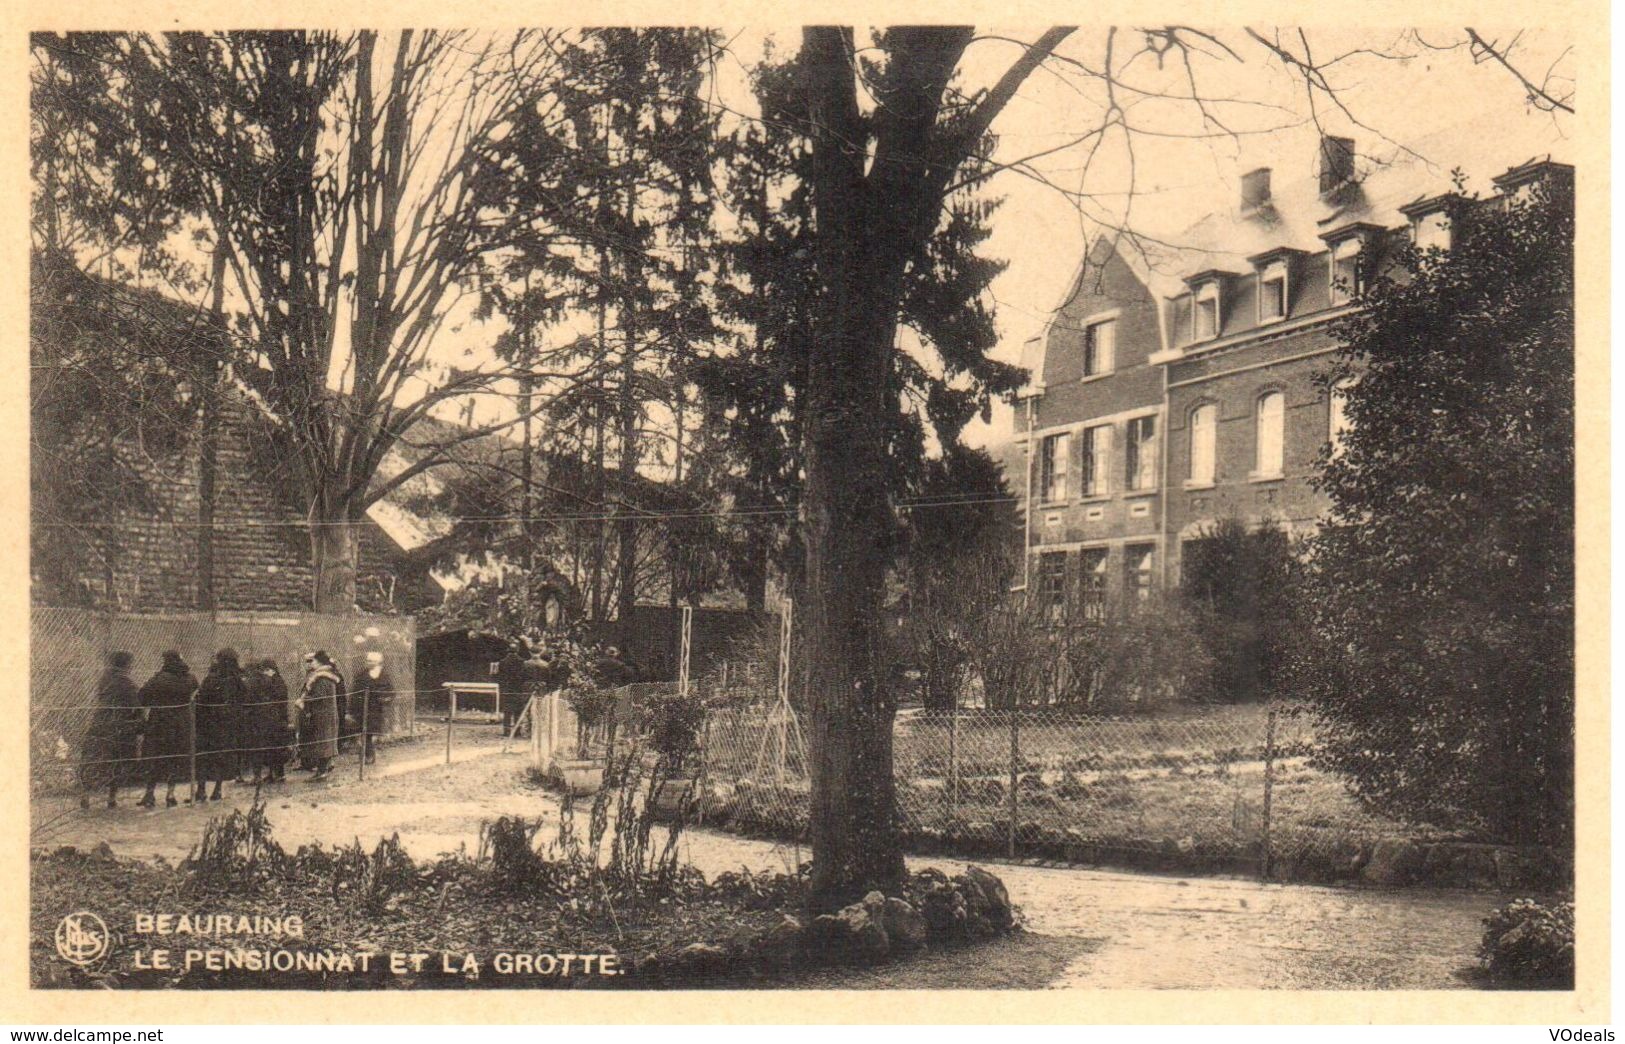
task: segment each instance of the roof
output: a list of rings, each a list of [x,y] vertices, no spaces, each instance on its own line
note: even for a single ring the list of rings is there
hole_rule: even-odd
[[[1465,191],[1491,192],[1549,164],[1562,143],[1555,130],[1510,136],[1504,120],[1480,116],[1406,144],[1357,142],[1354,177],[1323,196],[1312,151],[1298,168],[1302,176],[1276,179],[1285,170],[1273,168],[1270,199],[1262,206],[1242,209],[1239,180],[1267,168],[1251,162],[1237,178],[1234,208],[1213,211],[1167,239],[1134,230],[1116,230],[1098,235],[1085,247],[1078,269],[1039,333],[1023,343],[1020,364],[1035,376],[1026,392],[1041,392],[1045,348],[1057,315],[1069,304],[1089,269],[1115,253],[1156,298],[1172,298],[1189,292],[1198,276],[1252,270],[1256,264],[1287,252],[1317,253],[1327,249],[1326,237],[1370,227],[1404,227],[1419,207],[1446,202],[1459,193],[1454,172],[1461,171]],[[1157,309],[1163,349],[1170,341],[1164,309]]]
[[[1547,152],[1531,155],[1532,139],[1509,140],[1503,120],[1476,118],[1404,145],[1358,142],[1354,177],[1326,195],[1321,194],[1318,175],[1312,164],[1304,162],[1299,178],[1279,178],[1266,205],[1245,212],[1238,206],[1208,214],[1174,237],[1177,248],[1166,253],[1186,273],[1207,269],[1251,270],[1253,258],[1284,247],[1313,253],[1325,250],[1325,235],[1361,225],[1395,228],[1407,225],[1406,207],[1455,192],[1453,171],[1461,171],[1467,191],[1490,192],[1505,172],[1530,169],[1551,158],[1552,142],[1533,139],[1534,146],[1545,145]],[[1178,287],[1165,297],[1183,292]]]

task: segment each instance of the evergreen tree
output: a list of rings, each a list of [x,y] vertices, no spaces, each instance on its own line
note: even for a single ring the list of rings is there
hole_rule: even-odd
[[[728,481],[722,489],[734,511],[734,572],[751,605],[760,606],[770,563],[796,585],[805,551],[799,531],[788,521],[802,498],[806,390],[820,312],[830,303],[814,263],[817,240],[812,198],[812,131],[804,69],[799,59],[777,60],[771,55],[752,74],[761,118],[747,121],[722,145],[728,175],[722,192],[735,232],[724,242],[717,292],[720,313],[740,331],[729,350],[718,352],[697,366],[697,379],[724,434],[719,440]],[[979,254],[998,204],[969,185],[953,191],[903,284],[898,320],[903,347],[884,362],[883,403],[874,419],[885,435],[884,476],[891,500],[901,501],[941,484],[940,458],[953,456],[962,429],[998,395],[1017,388],[1025,374],[986,357],[997,341],[988,289],[1005,264]],[[906,518],[898,515],[879,536],[887,550],[883,567],[899,552]]]
[[[506,135],[487,149],[475,192],[491,254],[485,275],[485,310],[505,313],[516,332],[499,345],[536,393],[547,397],[547,415],[602,481],[596,498],[613,525],[597,518],[589,525],[591,603],[594,617],[607,616],[613,587],[615,608],[623,617],[637,600],[640,551],[662,542],[645,519],[653,505],[640,504],[639,468],[653,461],[680,475],[686,431],[690,361],[713,336],[704,278],[713,206],[710,163],[717,116],[701,92],[719,43],[714,32],[700,29],[594,29],[561,42],[559,75],[539,102],[516,113]],[[590,315],[596,332],[548,350],[534,344],[537,325]],[[669,448],[652,440],[655,428],[672,438]]]

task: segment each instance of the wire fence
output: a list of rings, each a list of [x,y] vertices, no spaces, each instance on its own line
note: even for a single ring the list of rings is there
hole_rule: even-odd
[[[164,775],[195,782],[201,757],[204,775],[210,777],[228,760],[234,776],[238,763],[293,746],[293,741],[267,740],[265,715],[276,716],[263,701],[242,700],[225,706],[199,701],[196,693],[142,709],[99,705],[96,688],[113,652],[128,652],[134,661],[130,680],[138,686],[158,668],[162,651],[176,650],[201,679],[218,649],[233,648],[244,667],[265,659],[274,660],[289,690],[284,724],[291,733],[298,721],[293,706],[302,686],[304,656],[325,649],[351,682],[337,698],[354,707],[335,708],[338,736],[346,741],[364,731],[383,736],[410,730],[414,718],[415,626],[409,618],[275,613],[200,613],[132,615],[37,607],[32,611],[29,716],[31,788],[35,796],[69,793],[88,783],[140,783],[159,767]],[[371,651],[380,653],[391,680],[392,697],[380,708],[382,721],[368,721],[365,701],[350,698]],[[159,717],[166,739],[159,742],[153,716]]]
[[[910,849],[974,856],[1035,856],[1082,863],[1254,873],[1270,878],[1334,880],[1354,875],[1376,842],[1441,831],[1381,819],[1360,806],[1337,779],[1313,767],[1314,735],[1309,721],[1276,707],[1254,706],[1169,708],[1124,715],[1088,714],[1056,709],[905,709],[896,719],[894,738],[895,817]],[[164,710],[186,713],[180,749],[130,748],[108,757],[97,749],[95,688],[111,652],[134,653],[137,684],[156,668],[161,651],[174,648],[201,672],[218,648],[234,647],[245,665],[268,656],[279,664],[290,690],[288,725],[292,731],[305,653],[325,647],[351,680],[359,676],[366,652],[382,652],[396,692],[383,721],[361,727],[385,735],[411,730],[425,698],[415,688],[411,620],[302,614],[171,614],[140,617],[38,608],[32,615],[30,738],[34,795],[74,793],[92,776],[142,782],[148,762],[167,758],[176,781],[198,781],[200,758],[251,758],[289,745],[266,746],[250,734],[201,749],[195,695]],[[706,705],[698,736],[702,823],[789,842],[808,840],[809,762],[804,726],[788,701],[764,696],[760,688],[721,687],[708,681],[696,685]],[[643,709],[677,688],[668,682],[624,686],[597,703],[593,721],[584,724],[562,693],[539,694],[522,705],[499,705],[486,678],[470,679],[458,710],[445,706],[446,760],[452,761],[454,726],[487,716],[518,719],[534,766],[544,771],[603,758],[620,737],[642,726]]]
[[[1117,717],[1044,710],[903,711],[894,730],[895,815],[907,844],[913,850],[1173,869],[1252,873],[1271,878],[1335,880],[1353,875],[1376,841],[1415,835],[1415,828],[1375,816],[1361,807],[1339,780],[1309,765],[1314,740],[1309,720],[1280,709],[1255,706],[1189,708],[1185,713]],[[741,832],[806,841],[808,833],[809,780],[804,741],[796,717],[770,702],[712,705],[702,731],[706,820]]]

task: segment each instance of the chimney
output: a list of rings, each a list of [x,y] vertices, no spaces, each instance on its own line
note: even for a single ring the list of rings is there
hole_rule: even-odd
[[[1328,194],[1354,177],[1354,139],[1323,135],[1320,142],[1319,159],[1319,190],[1322,195]]]
[[[1254,211],[1270,203],[1271,197],[1270,176],[1272,171],[1267,167],[1262,167],[1242,175],[1241,183],[1241,209],[1244,213]]]

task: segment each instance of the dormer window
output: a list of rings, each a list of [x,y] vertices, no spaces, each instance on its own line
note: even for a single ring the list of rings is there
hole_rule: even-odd
[[[1447,213],[1441,210],[1428,213],[1412,221],[1412,236],[1414,245],[1420,250],[1436,249],[1447,250],[1451,247],[1450,219]]]
[[[1574,169],[1571,165],[1554,162],[1548,157],[1542,157],[1513,168],[1492,180],[1503,199],[1518,203],[1527,202],[1537,186],[1555,178],[1572,179]]]
[[[1351,237],[1333,245],[1331,252],[1330,277],[1330,302],[1335,305],[1348,303],[1359,291],[1359,270],[1360,256],[1363,244],[1359,237]]]
[[[1451,193],[1420,200],[1399,209],[1410,219],[1410,228],[1412,243],[1417,250],[1424,251],[1431,249],[1450,250],[1453,240],[1452,231],[1453,221],[1458,211],[1461,197]]]
[[[1208,269],[1187,277],[1185,281],[1191,292],[1191,319],[1190,342],[1194,343],[1212,340],[1220,336],[1224,318],[1222,294],[1230,279],[1237,277],[1238,273],[1217,269]]]
[[[1193,341],[1201,341],[1213,339],[1218,336],[1220,311],[1219,288],[1217,282],[1210,282],[1203,285],[1196,293],[1193,306]]]
[[[1263,323],[1275,321],[1286,318],[1288,301],[1287,268],[1285,260],[1278,260],[1264,266],[1258,273],[1258,322]]]
[[[1347,304],[1360,293],[1362,276],[1368,267],[1367,251],[1374,250],[1384,229],[1380,226],[1358,221],[1323,233],[1320,238],[1327,243],[1329,250],[1329,302],[1334,306]]]
[[[1278,247],[1248,258],[1255,271],[1257,290],[1257,322],[1261,325],[1285,319],[1291,310],[1293,264],[1302,252],[1290,247]]]

